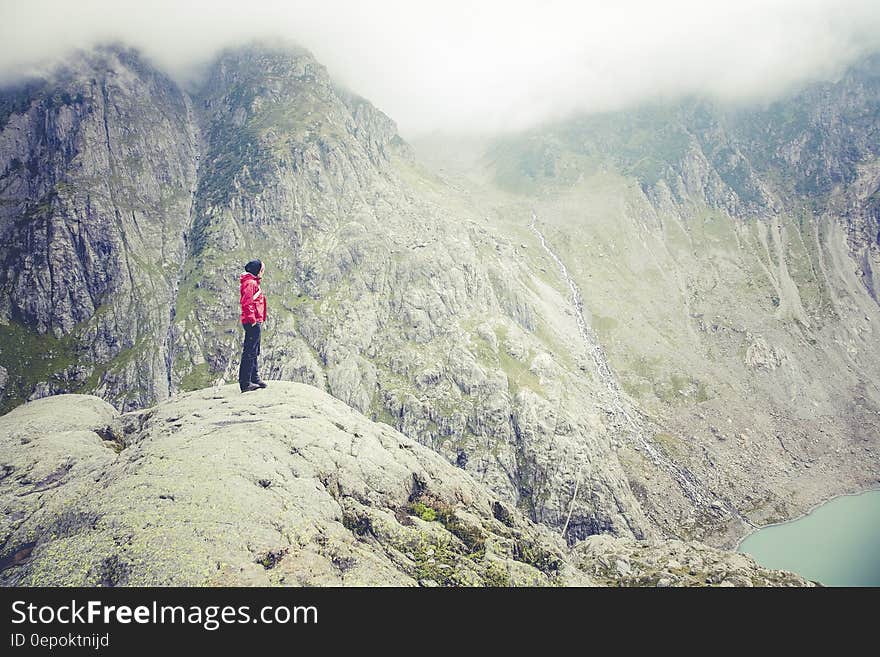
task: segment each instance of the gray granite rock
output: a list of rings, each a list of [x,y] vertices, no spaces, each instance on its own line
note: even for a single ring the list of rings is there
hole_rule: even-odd
[[[267,389],[243,394],[233,385],[187,393],[152,408],[120,415],[107,403],[92,396],[60,395],[25,404],[0,419],[0,450],[3,476],[0,480],[0,584],[34,586],[217,585],[340,585],[467,586],[652,584],[672,556],[695,566],[697,575],[683,578],[680,583],[699,584],[740,577],[758,584],[804,584],[798,577],[757,568],[749,558],[683,542],[648,544],[595,536],[570,552],[560,535],[501,505],[491,491],[429,449],[383,424],[374,422],[324,392],[303,384],[272,381]]]

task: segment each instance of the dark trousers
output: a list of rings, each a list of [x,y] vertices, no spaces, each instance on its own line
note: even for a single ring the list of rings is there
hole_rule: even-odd
[[[243,325],[245,332],[239,375],[239,382],[241,389],[246,388],[251,382],[255,382],[259,380],[257,364],[257,358],[260,352],[261,323],[257,323],[253,325]]]

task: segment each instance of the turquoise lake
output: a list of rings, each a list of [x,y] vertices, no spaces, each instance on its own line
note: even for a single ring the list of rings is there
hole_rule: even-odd
[[[783,524],[760,529],[746,538],[738,547],[738,551],[750,554],[759,563],[767,567],[791,571],[827,586],[880,586],[880,489],[858,495],[838,497],[819,507],[803,518]]]

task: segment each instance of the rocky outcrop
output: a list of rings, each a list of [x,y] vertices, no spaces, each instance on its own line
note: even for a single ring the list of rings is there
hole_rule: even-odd
[[[757,567],[751,558],[743,554],[715,550],[699,543],[673,540],[650,543],[615,538],[605,535],[596,535],[586,539],[573,550],[572,562],[601,585],[622,586],[688,587],[701,586],[738,587],[799,586],[815,584],[791,573]]]
[[[374,422],[312,386],[274,381],[268,389],[243,395],[232,385],[191,392],[152,408],[121,415],[96,396],[61,395],[29,403],[0,418],[0,582],[4,585],[114,586],[137,585],[352,585],[451,586],[704,584],[807,584],[795,575],[763,570],[747,557],[682,543],[653,545],[609,539],[588,542],[572,554],[559,535],[529,521],[462,470],[384,424]]]

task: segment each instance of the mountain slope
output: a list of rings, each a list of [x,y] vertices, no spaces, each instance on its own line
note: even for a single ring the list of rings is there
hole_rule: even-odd
[[[877,195],[880,124],[880,53],[863,58],[834,81],[810,84],[793,94],[759,106],[728,107],[699,98],[644,105],[631,110],[585,116],[499,140],[489,148],[487,156],[494,179],[503,186],[542,192],[567,188],[585,176],[610,167],[636,180],[657,208],[671,202],[690,213],[699,213],[704,205],[742,219],[808,212],[813,215],[832,214],[846,225],[848,244],[868,293],[877,301],[878,267],[880,263],[880,199]]]
[[[452,174],[439,176],[419,165],[389,119],[366,101],[334,85],[323,67],[304,50],[256,45],[221,53],[199,90],[185,94],[133,52],[113,47],[84,55],[53,76],[4,96],[2,182],[5,325],[0,327],[5,407],[56,392],[96,392],[123,410],[137,409],[218,379],[234,380],[241,339],[237,306],[237,277],[244,262],[258,256],[268,264],[264,285],[270,304],[261,357],[263,377],[308,383],[435,450],[486,486],[500,501],[577,542],[600,532],[635,538],[670,536],[730,545],[754,524],[788,517],[827,496],[877,482],[879,370],[874,344],[879,309],[859,260],[875,248],[857,236],[871,233],[871,176],[803,203],[811,174],[779,181],[780,163],[748,140],[762,119],[733,117],[699,103],[575,121],[500,141],[490,150],[480,185]],[[848,160],[847,131],[819,142],[848,166],[827,163],[819,177],[872,168],[870,140]],[[41,126],[68,125],[67,95],[84,118],[65,129],[66,141],[42,138]],[[866,90],[835,126],[876,105]],[[35,281],[21,275],[18,263],[32,257],[44,263]],[[776,128],[775,154],[793,139],[783,126]],[[812,132],[831,135],[817,107]],[[62,300],[66,289],[79,290],[77,303]]]
[[[545,239],[580,291],[587,319],[625,393],[658,424],[655,444],[751,522],[778,521],[835,494],[877,486],[880,476],[875,460],[880,446],[880,362],[876,348],[878,313],[875,278],[880,255],[876,199],[880,189],[880,158],[874,137],[880,125],[880,59],[872,56],[834,82],[814,85],[764,108],[725,108],[697,99],[572,120],[496,141],[488,147],[480,165],[465,173],[485,187],[487,181],[510,192],[496,202],[519,214],[519,236],[530,237],[524,228],[533,212]],[[662,495],[641,474],[641,455],[627,457],[629,475],[646,484],[646,501]],[[556,260],[539,251],[533,266],[559,271]]]

